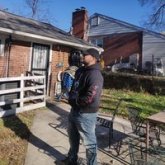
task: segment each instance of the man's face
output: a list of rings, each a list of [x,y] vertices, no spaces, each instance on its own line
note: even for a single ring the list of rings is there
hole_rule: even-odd
[[[96,62],[95,56],[94,58],[93,56],[89,54],[85,54],[85,56],[84,54],[82,60],[84,64],[85,65],[87,66],[94,63]]]

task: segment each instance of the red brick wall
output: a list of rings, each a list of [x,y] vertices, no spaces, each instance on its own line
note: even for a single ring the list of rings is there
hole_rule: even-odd
[[[30,59],[30,50],[31,44],[30,42],[14,41],[12,44],[11,50],[10,53],[9,72],[9,77],[18,76],[19,76],[23,73],[24,75],[28,70]],[[57,76],[59,72],[59,71],[63,71],[69,66],[68,62],[68,58],[71,50],[72,49],[67,47],[54,45],[53,47],[52,54],[51,70],[50,82],[48,82],[49,84],[49,94],[53,100],[53,97],[54,99],[56,80],[57,82]],[[3,56],[4,57],[0,57],[0,77],[6,77],[5,72],[6,71],[5,68],[7,60],[7,56]],[[59,63],[63,63],[63,66],[61,67],[57,67]],[[6,55],[9,53],[7,51]]]
[[[23,73],[24,75],[28,70],[30,59],[30,49],[31,43],[29,42],[15,41],[12,46],[11,51],[10,59],[9,70],[10,71],[9,74],[11,76],[19,76]]]
[[[24,75],[28,69],[29,64],[30,48],[31,45],[30,42],[17,41],[13,41],[11,47],[10,56],[8,49],[5,49],[5,56],[1,57],[0,58],[0,77],[6,77],[6,73],[7,73],[9,77],[18,76],[19,76],[23,73]],[[9,65],[9,69],[7,69],[7,62]],[[8,61],[7,59],[9,56],[9,63],[6,61]]]
[[[80,10],[73,12],[72,16],[72,20],[73,34],[74,35],[77,37],[82,39],[86,41],[88,40],[87,34],[88,18],[87,10],[83,9],[80,9]]]
[[[63,71],[69,66],[68,61],[68,59],[70,52],[71,49],[63,46],[59,46],[55,45],[56,46],[53,46],[52,56],[51,71],[50,86],[50,94],[51,98],[54,98],[55,91],[55,87],[57,79],[57,74],[58,76],[59,71]],[[63,66],[62,67],[58,67],[56,66],[60,63],[58,62],[62,62],[63,64]]]
[[[0,56],[0,77],[5,77],[6,73],[6,69],[7,63],[6,65],[7,60],[5,56]]]
[[[104,47],[103,58],[105,62],[105,65],[107,65],[111,64],[115,62],[115,60],[119,61],[121,57],[124,58],[126,58],[135,53],[139,53],[140,57],[139,65],[141,64],[142,48],[142,42],[141,44],[142,37],[141,33],[128,33],[126,34],[120,34],[110,37],[108,37],[104,38]]]

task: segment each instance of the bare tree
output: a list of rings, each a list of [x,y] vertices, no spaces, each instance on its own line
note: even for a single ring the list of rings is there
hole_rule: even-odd
[[[161,31],[165,30],[165,0],[138,0],[142,6],[147,5],[147,4],[151,6],[152,8],[151,14],[148,16],[148,20],[145,21],[144,26],[145,26],[152,29],[159,31]]]
[[[28,6],[31,10],[32,14],[31,15],[32,18],[36,18],[35,17],[38,11],[39,7],[40,0],[27,0],[25,1]]]
[[[31,14],[27,14],[29,15],[27,16],[37,20],[49,23],[55,22],[55,18],[53,18],[52,14],[49,9],[49,6],[52,5],[52,0],[46,1],[48,0],[26,0],[24,1],[29,8],[30,8]]]

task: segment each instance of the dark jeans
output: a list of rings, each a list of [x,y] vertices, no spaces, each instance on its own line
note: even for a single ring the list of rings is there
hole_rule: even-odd
[[[80,136],[86,148],[86,153],[87,165],[96,165],[97,163],[97,144],[95,132],[96,122],[97,113],[84,113],[78,112],[71,110],[70,114],[69,115],[68,136],[69,134],[70,149],[68,155],[71,160],[76,161],[77,161],[78,156],[77,155],[79,150]]]

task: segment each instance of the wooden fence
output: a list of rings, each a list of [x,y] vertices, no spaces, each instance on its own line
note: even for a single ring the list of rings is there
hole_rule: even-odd
[[[0,83],[1,87],[0,92],[0,117],[11,115],[25,111],[43,107],[46,105],[46,100],[45,102],[46,96],[46,85],[45,76],[27,76],[21,75],[21,77],[16,77],[0,78]],[[11,88],[6,88],[6,84],[12,84],[14,81],[17,85],[17,87]],[[14,108],[12,106],[13,104],[16,105]],[[14,97],[10,97],[14,94],[15,94]]]

